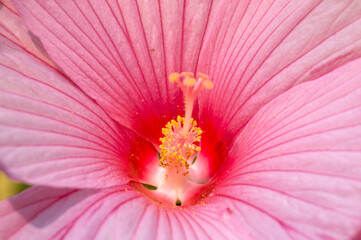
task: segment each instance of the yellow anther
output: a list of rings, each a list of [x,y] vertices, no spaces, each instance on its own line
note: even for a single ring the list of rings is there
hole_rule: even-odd
[[[193,72],[185,72],[179,73],[175,72],[169,75],[169,79],[172,83],[176,82],[178,87],[181,89],[184,95],[185,111],[184,117],[177,116],[176,120],[172,120],[166,124],[162,131],[164,137],[160,139],[160,166],[164,167],[183,174],[183,175],[187,175],[190,164],[189,164],[197,153],[202,149],[198,146],[201,140],[202,130],[197,126],[197,122],[192,117],[192,113],[196,97],[203,89],[213,89],[213,81],[209,80],[209,76],[203,73],[197,73],[197,77],[195,78]]]
[[[183,132],[184,122],[184,117],[177,116],[177,121],[173,120],[167,123],[165,128],[162,129],[162,133],[166,136],[160,139],[161,145],[159,145],[160,149],[161,149],[159,166],[171,169],[177,169],[177,173],[181,173],[184,175],[188,175],[188,170],[190,166],[187,162],[194,158],[192,157],[196,152],[194,151],[200,151],[200,147],[195,144],[200,138],[199,131],[200,133],[200,128],[194,126],[197,124],[195,120],[191,118],[191,125],[186,133]],[[177,125],[177,127],[173,126]]]
[[[205,79],[209,79],[209,76],[203,73],[199,72],[197,74],[198,78],[201,78],[207,80]]]
[[[175,72],[173,74],[172,72],[169,76],[169,79],[171,83],[173,83],[178,80],[180,76],[179,73]]]
[[[195,78],[187,77],[183,80],[183,84],[188,87],[191,87],[195,85],[196,83],[196,82]]]
[[[183,77],[188,77],[193,78],[194,76],[195,75],[191,72],[182,72],[181,75]]]
[[[208,80],[205,80],[202,82],[203,86],[207,89],[212,89],[214,86],[213,82],[211,80],[207,79]]]

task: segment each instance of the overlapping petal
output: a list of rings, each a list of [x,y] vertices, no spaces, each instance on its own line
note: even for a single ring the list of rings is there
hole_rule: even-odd
[[[339,0],[275,1],[225,1],[219,5],[218,12],[211,16],[205,39],[200,56],[198,70],[209,73],[215,84],[215,89],[202,97],[201,106],[201,117],[205,122],[205,131],[214,131],[218,138],[210,135],[209,142],[213,139],[217,141],[221,138],[226,141],[233,138],[239,131],[260,108],[280,94],[302,82],[315,79],[345,63],[361,56],[361,2],[357,0],[337,1]]]
[[[265,239],[358,239],[361,231],[361,165],[361,87],[360,60],[352,62],[323,77],[318,77],[360,56],[361,42],[360,20],[361,8],[359,1],[313,1],[148,1],[17,1],[16,6],[28,26],[42,40],[34,44],[34,36],[21,26],[18,37],[11,28],[18,25],[16,13],[9,3],[1,13],[15,21],[2,28],[0,39],[0,167],[15,179],[43,185],[99,188],[123,184],[132,177],[151,182],[137,167],[145,168],[155,154],[154,147],[113,122],[108,115],[154,142],[158,139],[160,127],[172,117],[182,112],[181,98],[176,89],[166,83],[167,74],[174,71],[200,71],[209,73],[216,86],[215,90],[201,99],[200,110],[205,139],[201,142],[204,156],[199,156],[196,164],[208,161],[209,178],[218,170],[228,152],[229,143],[240,132],[223,168],[223,173],[208,198],[201,200],[197,206],[174,209],[161,207],[125,186],[101,191],[34,188],[0,204],[1,237],[71,238],[198,239]],[[42,51],[41,42],[54,60],[91,99],[69,81]],[[139,149],[150,153],[132,158]],[[309,79],[313,81],[294,86]]]
[[[271,102],[259,111],[249,122],[237,139],[229,157],[231,161],[223,175],[216,193],[229,207],[235,221],[242,220],[254,236],[259,239],[354,239],[361,229],[361,144],[361,73],[360,68],[361,60],[356,60],[317,80],[299,85]]]
[[[60,2],[54,1],[39,1],[14,1],[15,5],[29,28],[40,38],[49,54],[71,79],[96,101],[110,116],[126,126],[133,129],[139,134],[157,143],[160,135],[160,128],[172,118],[183,112],[183,107],[182,97],[176,87],[168,85],[168,74],[175,71],[194,71],[201,46],[208,18],[212,3],[211,1],[127,1],[75,1],[69,0]]]
[[[134,169],[134,164],[140,168],[145,167],[152,154],[156,157],[154,148],[141,139],[137,138],[135,134],[118,126],[93,100],[88,97],[63,75],[42,52],[31,43],[31,37],[21,38],[29,32],[20,24],[16,14],[6,4],[0,11],[7,26],[1,25],[0,48],[0,166],[12,178],[32,184],[41,184],[51,186],[93,187],[97,188],[125,183],[129,180],[128,169],[131,177],[143,178]],[[135,152],[138,145],[142,145],[143,153]],[[143,165],[136,163],[143,159]]]
[[[5,0],[0,3],[0,35],[4,40],[4,38],[9,40],[33,55],[40,60],[46,62],[50,66],[56,68],[56,66],[48,56],[44,49],[42,44],[40,40],[32,33],[28,29],[23,23],[18,14],[16,10],[10,0]]]
[[[203,142],[211,149],[224,148],[255,113],[265,104],[278,95],[301,82],[313,79],[361,55],[361,32],[359,28],[361,12],[361,4],[357,0],[343,1],[330,0],[324,1],[212,1],[160,1],[156,2],[142,1],[65,1],[61,2],[32,0],[34,1],[15,1],[17,7],[28,26],[41,39],[50,55],[64,70],[77,85],[98,102],[110,116],[152,142],[156,144],[160,135],[160,128],[168,121],[183,111],[181,97],[173,86],[168,86],[167,75],[174,71],[199,71],[208,73],[215,82],[215,89],[208,94],[202,97],[200,106],[202,126],[205,132]],[[207,159],[222,159],[224,155],[211,152],[202,152]],[[222,162],[212,160],[211,164],[216,170]]]
[[[0,239],[10,238],[15,239],[104,239],[223,239],[233,239],[241,234],[235,235],[231,232],[237,230],[231,226],[228,218],[220,219],[216,208],[205,206],[192,208],[177,209],[162,207],[151,202],[142,195],[131,190],[126,186],[99,191],[91,190],[52,189],[41,187],[34,187],[14,197],[2,202],[0,206]],[[246,233],[242,233],[243,237],[247,237]]]

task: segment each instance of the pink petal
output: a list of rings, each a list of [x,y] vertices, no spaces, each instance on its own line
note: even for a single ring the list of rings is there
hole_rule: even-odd
[[[1,52],[0,59],[0,168],[14,179],[32,184],[39,184],[51,186],[86,187],[96,188],[122,184],[129,181],[128,172],[134,178],[144,179],[144,177],[136,175],[144,166],[137,164],[141,158],[145,166],[151,160],[157,157],[154,148],[131,132],[120,127],[113,121],[88,97],[55,68],[49,65],[47,61],[33,49],[26,44],[16,41],[16,38],[7,38],[13,33],[22,32],[23,28],[14,26],[8,29],[9,35],[0,35]],[[143,151],[137,151],[137,144],[142,146]],[[7,11],[4,6],[0,11]],[[12,19],[13,15],[6,19]]]
[[[4,201],[0,205],[0,239],[6,239],[10,238],[18,239],[137,239],[235,239],[235,235],[231,234],[233,230],[227,221],[220,221],[217,210],[214,205],[183,209],[168,208],[151,202],[142,195],[130,190],[125,186],[100,191],[90,190],[77,190],[55,189],[40,187],[34,187],[14,197]]]
[[[361,81],[360,60],[356,60],[317,80],[299,85],[272,101],[264,107],[251,119],[237,139],[228,159],[232,162],[225,169],[220,186],[215,192],[220,201],[229,206],[234,221],[241,219],[253,235],[259,239],[360,239],[356,235],[361,229]]]
[[[153,2],[149,1],[123,1],[64,1],[60,4],[54,1],[14,1],[15,5],[29,28],[40,38],[49,54],[71,79],[96,101],[110,116],[126,126],[133,129],[146,138],[158,143],[161,129],[168,121],[183,112],[183,102],[177,87],[168,85],[168,75],[175,71],[194,71],[204,32],[211,3],[206,1],[171,1],[165,0]]]
[[[17,45],[35,56],[46,63],[55,68],[57,68],[50,58],[48,56],[44,49],[42,44],[38,38],[26,28],[22,21],[18,15],[13,5],[10,0],[4,0],[0,5],[0,34],[2,37],[11,41]]]
[[[217,14],[211,17],[205,38],[205,42],[200,55],[198,70],[209,74],[214,81],[216,87],[207,95],[203,95],[201,102],[201,119],[205,120],[204,132],[218,132],[218,139],[214,136],[208,136],[206,141],[218,140],[223,137],[224,141],[233,137],[261,107],[286,90],[302,82],[314,79],[351,60],[361,56],[361,5],[359,0],[347,1],[332,0],[320,1],[309,0],[303,1],[235,1],[224,1],[219,6]]]

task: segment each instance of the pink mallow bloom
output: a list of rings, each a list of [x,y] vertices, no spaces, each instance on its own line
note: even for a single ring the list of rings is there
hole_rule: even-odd
[[[0,4],[0,167],[10,178],[35,186],[0,203],[0,239],[217,239],[267,240],[302,239],[361,240],[361,0],[157,0],[13,0],[2,0]]]

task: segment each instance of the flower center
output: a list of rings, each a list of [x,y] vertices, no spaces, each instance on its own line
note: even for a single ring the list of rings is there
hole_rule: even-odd
[[[185,123],[184,125],[185,118],[178,116],[177,121],[173,120],[167,123],[165,128],[162,129],[163,138],[159,138],[162,144],[159,146],[161,150],[159,166],[171,169],[175,169],[176,174],[183,174],[185,177],[189,172],[188,170],[190,165],[189,159],[202,149],[195,143],[199,143],[201,139],[202,130],[197,126],[197,122],[191,118],[190,123],[189,129],[184,133],[183,129],[185,129]]]
[[[171,174],[181,174],[185,176],[189,173],[188,169],[192,162],[190,162],[201,149],[199,145],[201,140],[202,130],[197,126],[197,122],[192,117],[192,113],[194,105],[194,102],[198,93],[204,89],[213,89],[213,83],[206,74],[200,73],[197,74],[197,79],[195,79],[193,73],[189,72],[184,72],[182,73],[172,73],[169,77],[170,82],[175,83],[180,87],[184,95],[185,107],[185,117],[178,116],[176,120],[172,120],[166,124],[166,125],[162,130],[163,138],[160,138],[161,143],[160,148],[161,149],[159,165],[169,170]]]
[[[176,84],[182,90],[185,104],[185,112],[184,117],[180,116],[168,122],[162,130],[163,137],[160,138],[160,150],[159,163],[156,170],[149,166],[152,170],[152,173],[148,180],[152,184],[137,182],[132,183],[135,188],[144,193],[152,199],[161,204],[169,204],[172,206],[184,206],[191,205],[208,191],[207,185],[199,181],[200,177],[208,169],[199,169],[201,165],[193,164],[196,160],[201,162],[205,159],[197,155],[201,150],[201,138],[202,132],[201,128],[197,126],[197,122],[192,117],[192,113],[197,95],[203,90],[213,88],[213,82],[209,80],[208,76],[202,73],[197,73],[196,77],[191,72],[184,72],[182,73],[173,73],[169,75],[170,82]]]

